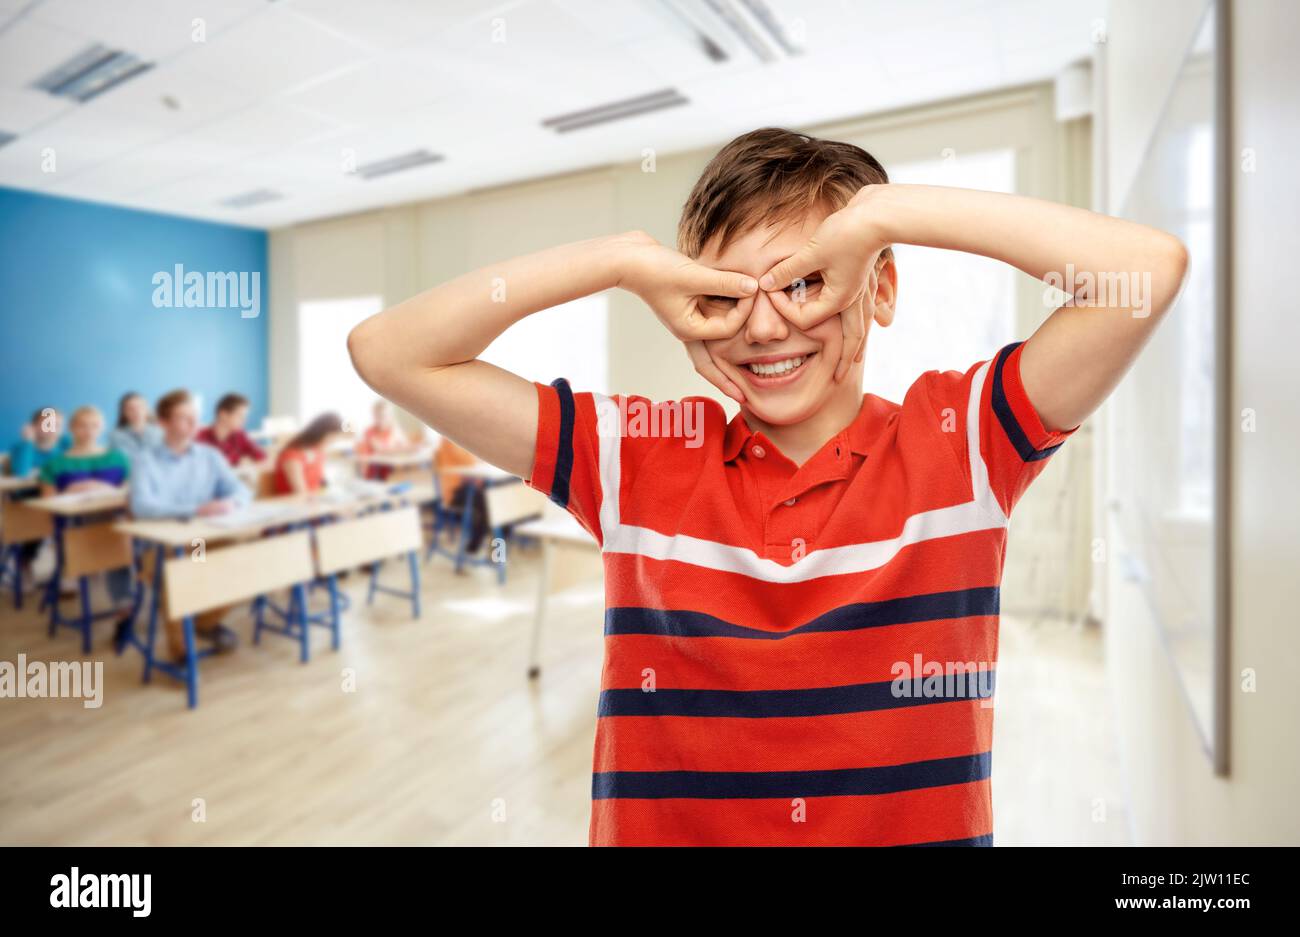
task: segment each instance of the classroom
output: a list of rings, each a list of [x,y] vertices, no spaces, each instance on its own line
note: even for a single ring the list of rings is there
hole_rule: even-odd
[[[1268,846],[1300,844],[1300,774],[1299,502],[1292,461],[1300,414],[1292,351],[1300,335],[1282,273],[1296,252],[1299,8],[1282,0],[923,0],[902,4],[780,0],[374,0],[0,0],[0,846]]]

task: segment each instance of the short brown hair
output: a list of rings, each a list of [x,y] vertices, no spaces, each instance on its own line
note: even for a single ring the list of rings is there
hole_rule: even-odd
[[[247,397],[235,392],[231,392],[226,394],[219,399],[216,406],[216,413],[228,413],[236,410],[242,407],[248,407],[251,405]]]
[[[176,389],[166,394],[158,400],[155,409],[158,418],[164,420],[168,419],[175,408],[192,402],[193,398],[189,391],[185,389]]]
[[[720,250],[734,237],[758,225],[800,217],[818,206],[834,210],[844,206],[862,186],[889,183],[884,167],[864,149],[852,144],[821,139],[785,129],[768,127],[749,132],[731,140],[713,157],[696,183],[683,208],[678,229],[678,250],[695,259],[714,236],[720,237]]]

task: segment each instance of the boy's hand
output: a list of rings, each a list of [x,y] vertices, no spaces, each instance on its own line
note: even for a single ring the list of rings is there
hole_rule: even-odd
[[[851,364],[860,357],[865,343],[866,315],[873,313],[872,300],[880,255],[888,245],[880,236],[866,208],[866,200],[872,186],[863,189],[841,209],[827,216],[800,250],[774,266],[759,279],[760,288],[768,292],[789,290],[789,302],[778,303],[782,315],[801,329],[807,330],[838,313],[843,313],[844,345],[834,379],[841,380]]]
[[[703,341],[686,341],[685,347],[695,369],[698,374],[726,395],[742,405],[746,402],[743,392],[717,365]]]
[[[748,315],[750,304],[736,302],[723,314],[707,312],[703,301],[712,296],[742,299],[755,293],[758,285],[753,278],[743,274],[710,268],[654,241],[648,237],[629,246],[618,285],[637,295],[646,302],[673,335],[684,342],[723,339],[736,333]]]

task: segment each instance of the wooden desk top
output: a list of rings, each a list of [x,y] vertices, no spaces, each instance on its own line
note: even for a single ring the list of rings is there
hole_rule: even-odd
[[[366,465],[373,465],[391,468],[404,468],[428,466],[433,465],[433,449],[423,449],[414,452],[394,453],[356,454],[355,458],[357,462]]]
[[[34,477],[22,477],[0,476],[0,497],[15,492],[23,492],[38,489],[40,485],[39,480]]]
[[[170,519],[147,519],[124,521],[114,525],[114,529],[136,539],[166,546],[189,546],[194,539],[217,542],[258,536],[268,528],[325,518],[349,516],[363,510],[403,504],[418,504],[434,500],[433,485],[414,485],[403,491],[369,495],[336,495],[329,493],[313,495],[283,495],[252,502],[247,508],[214,518]]]
[[[513,529],[516,534],[535,537],[544,540],[548,539],[581,544],[599,550],[598,542],[577,521],[567,516],[551,516],[517,525]]]
[[[128,507],[128,493],[123,487],[112,491],[104,492],[99,491],[57,494],[49,497],[29,499],[24,502],[27,506],[63,517],[75,517],[105,512]]]
[[[500,480],[513,479],[518,477],[487,463],[476,463],[471,465],[441,467],[436,469],[441,473],[491,480]]]

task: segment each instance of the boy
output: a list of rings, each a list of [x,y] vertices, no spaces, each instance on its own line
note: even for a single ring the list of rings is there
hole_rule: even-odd
[[[253,462],[262,462],[267,454],[246,434],[245,427],[250,407],[249,399],[234,392],[226,394],[218,401],[213,425],[199,430],[196,441],[219,449],[232,467],[237,467],[245,457]]]
[[[637,232],[558,247],[457,278],[361,323],[348,340],[355,364],[368,383],[486,460],[523,477],[573,513],[602,545],[606,574],[606,652],[596,734],[591,842],[618,844],[991,844],[990,757],[998,604],[1007,515],[1046,459],[1116,385],[1179,289],[1187,258],[1181,243],[1163,232],[1085,211],[1017,196],[889,183],[881,164],[858,147],[771,128],[740,136],[718,152],[691,193],[680,220],[678,253]],[[1083,274],[1140,274],[1151,289],[1121,302],[1079,291],[1029,338],[962,372],[923,373],[898,405],[861,392],[867,329],[892,321],[898,278],[889,246],[895,242],[966,251],[1003,260],[1040,279],[1070,268]],[[730,423],[713,400],[682,402],[703,407],[702,444],[621,427],[619,417],[647,404],[529,383],[475,358],[499,333],[529,313],[618,285],[637,293],[687,348],[697,371],[742,405]]]
[[[70,440],[63,432],[62,415],[52,407],[35,410],[28,423],[23,426],[20,439],[11,447],[8,469],[10,476],[26,478],[38,472],[46,462],[62,453],[71,444]]]
[[[171,517],[186,519],[224,514],[249,503],[251,495],[218,449],[197,443],[198,414],[193,398],[185,389],[170,391],[157,402],[156,410],[163,437],[160,443],[142,453],[131,465],[130,510],[137,519]],[[237,643],[236,634],[220,622],[229,608],[222,608],[197,616],[195,631],[212,639],[218,652],[233,650]],[[180,620],[167,620],[164,625],[172,660],[183,661],[186,655],[183,624]],[[142,576],[149,582],[153,577],[153,551],[145,551],[142,558]],[[116,639],[120,647],[126,632],[119,630]]]

